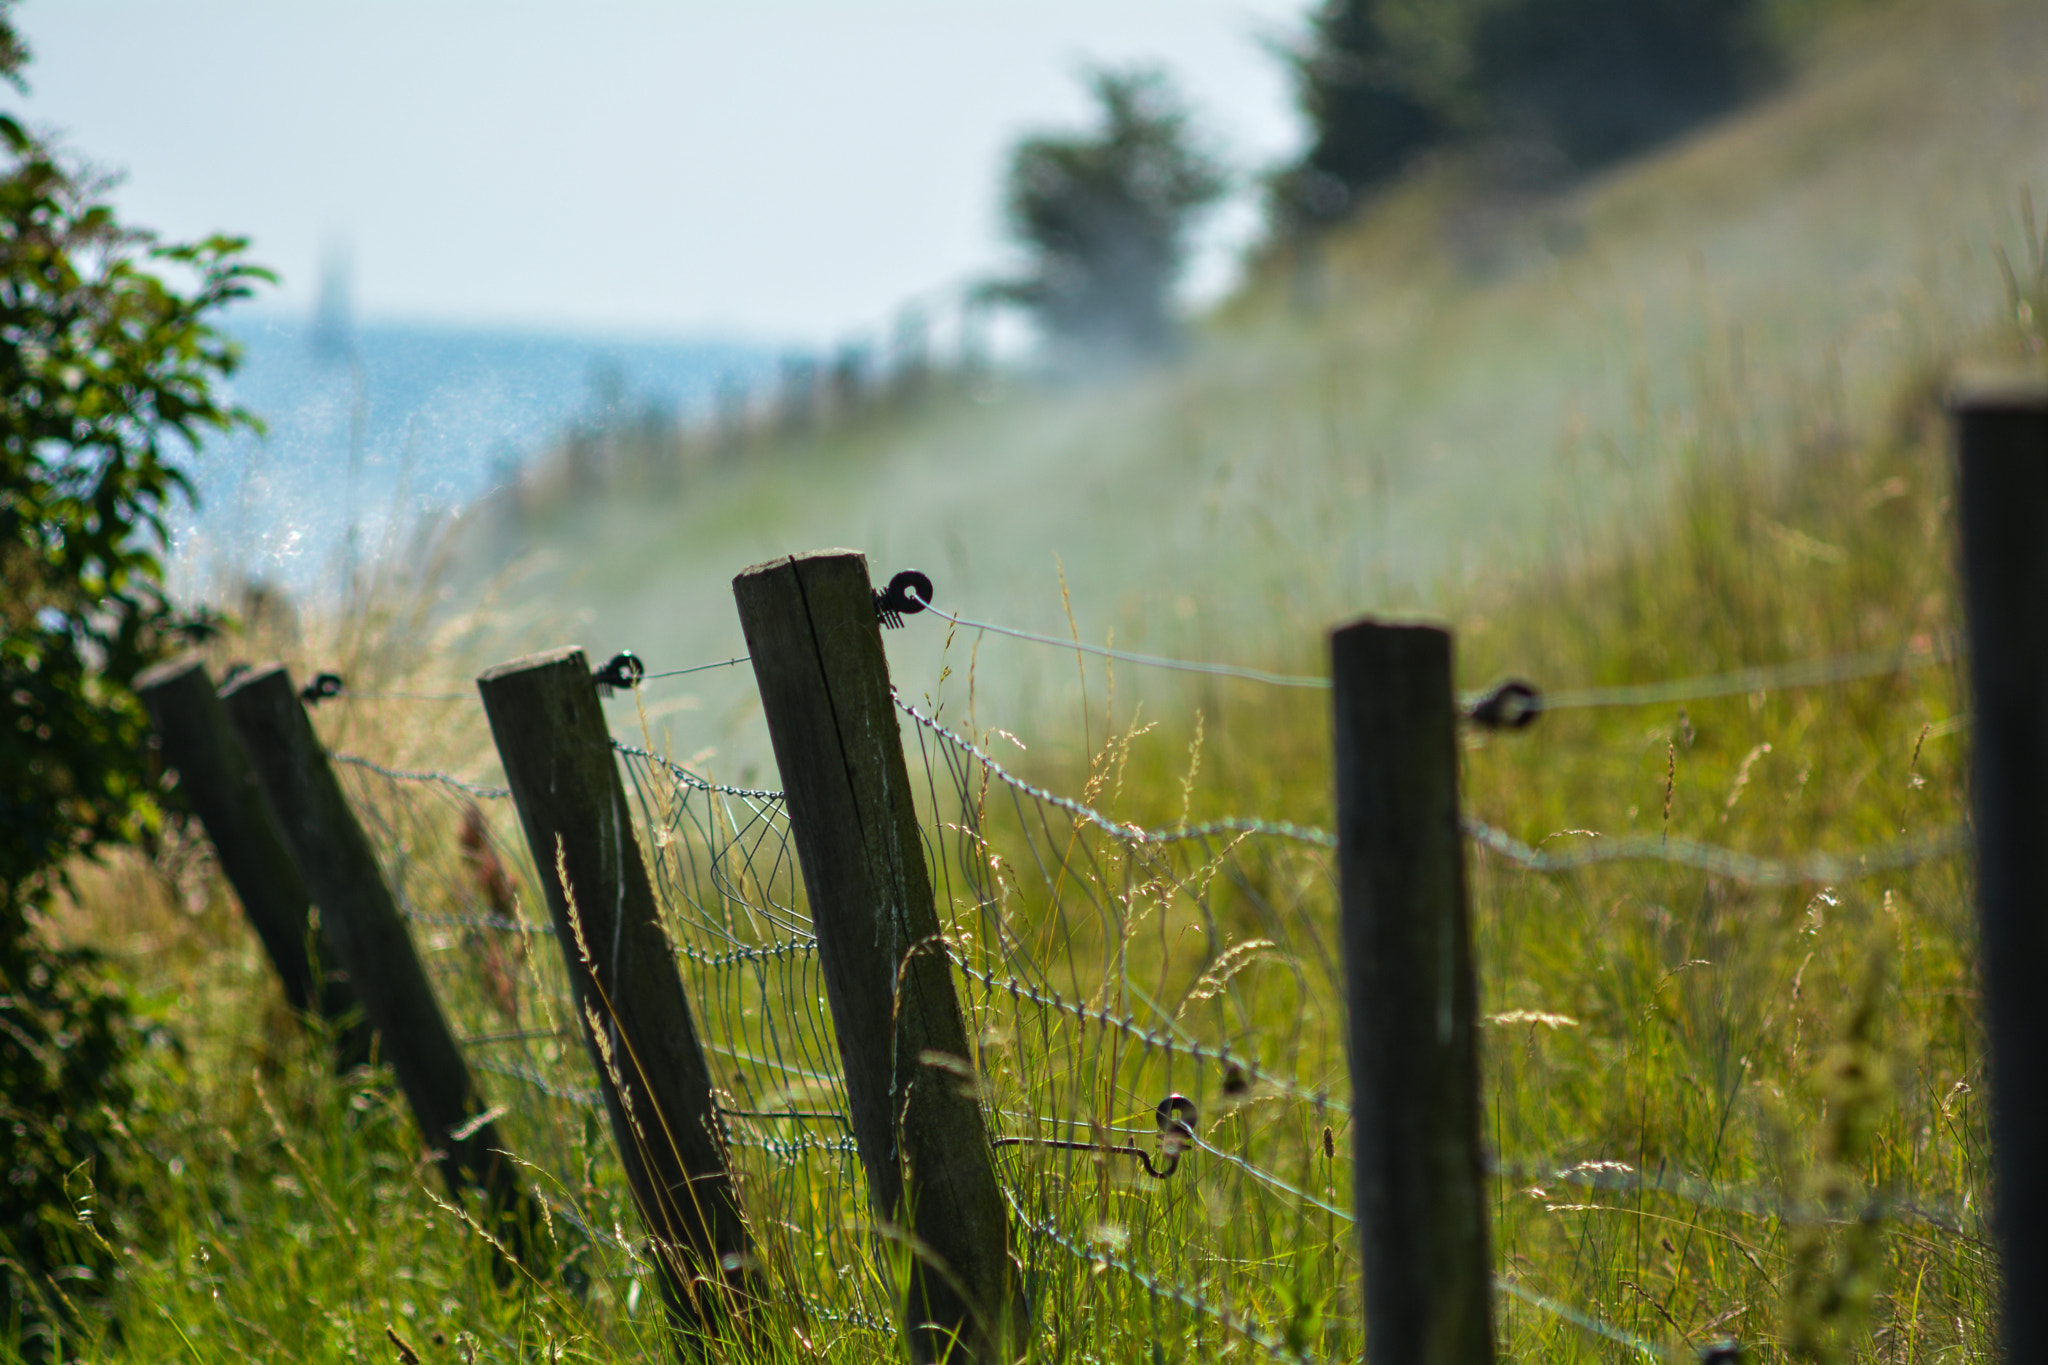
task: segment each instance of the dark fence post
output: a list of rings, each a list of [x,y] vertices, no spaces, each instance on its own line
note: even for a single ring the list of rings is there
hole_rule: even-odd
[[[2048,1358],[2048,1164],[2040,1159],[2048,1146],[2048,998],[2040,984],[2048,962],[2048,684],[2048,385],[1961,392],[1952,402],[1959,465],[1958,514],[1970,663],[1974,818],[1978,843],[1981,964],[1989,1039],[1995,1223],[2003,1260],[2002,1344],[2004,1359],[2016,1362]]]
[[[1337,629],[1331,637],[1343,954],[1346,968],[1358,1220],[1363,1240],[1367,1353],[1372,1365],[1490,1365],[1494,1358],[1491,1270],[1481,1151],[1475,984],[1465,883],[1451,635],[1443,629],[1365,621]]]
[[[917,1360],[944,1358],[957,1342],[966,1357],[988,1363],[1019,1355],[1023,1310],[1011,1259],[1008,1220],[978,1100],[959,1074],[973,1059],[936,916],[866,563],[859,553],[835,549],[781,559],[743,571],[733,586],[787,800],[845,1074],[854,1132],[876,1217],[911,1232],[917,1253],[907,1300],[909,1346]]]
[[[222,700],[321,916],[321,926],[359,999],[382,1056],[390,1061],[426,1141],[436,1151],[445,1180],[458,1199],[466,1188],[481,1191],[492,1218],[492,1229],[513,1256],[524,1261],[539,1254],[531,1236],[537,1210],[521,1191],[514,1164],[504,1148],[441,1010],[368,839],[346,799],[286,669],[275,665],[245,674],[222,690]]]
[[[189,656],[153,667],[138,677],[134,686],[149,712],[161,742],[164,759],[178,774],[181,792],[201,821],[221,866],[277,972],[290,1008],[302,1014],[317,1013],[344,1030],[336,1036],[338,1060],[345,1069],[368,1059],[370,1031],[356,1013],[356,995],[343,975],[326,969],[333,963],[312,925],[307,889],[261,790],[254,771],[201,660]]]
[[[698,1326],[710,1325],[757,1297],[758,1277],[723,1147],[707,1068],[684,989],[632,831],[631,813],[588,662],[581,650],[572,648],[514,661],[482,673],[477,684],[546,894],[587,1045],[637,1206],[661,1253],[664,1292],[675,1313]],[[707,1284],[726,1287],[708,1298],[701,1290]]]

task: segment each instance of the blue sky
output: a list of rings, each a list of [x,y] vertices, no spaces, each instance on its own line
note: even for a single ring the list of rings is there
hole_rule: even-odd
[[[347,254],[358,313],[367,317],[654,334],[718,333],[818,343],[885,318],[904,298],[1004,266],[998,187],[1005,148],[1022,130],[1074,124],[1087,110],[1073,73],[1085,62],[1159,61],[1175,75],[1233,161],[1252,167],[1288,153],[1299,136],[1282,67],[1261,45],[1298,27],[1303,0],[746,0],[601,0],[575,5],[469,0],[22,0],[15,19],[36,53],[23,112],[103,168],[126,174],[116,199],[130,220],[181,236],[228,229],[254,237],[257,257],[284,274],[279,303],[310,310],[325,258]],[[1252,217],[1242,201],[1212,226],[1192,286],[1216,291]]]

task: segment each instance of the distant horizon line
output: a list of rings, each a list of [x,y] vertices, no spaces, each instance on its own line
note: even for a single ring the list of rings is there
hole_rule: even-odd
[[[379,313],[350,318],[351,332],[403,331],[613,343],[704,347],[773,354],[802,349],[804,344],[793,338],[769,338],[748,334],[743,328],[724,326],[666,330],[640,324],[610,326],[590,323],[471,319]],[[317,307],[294,307],[258,298],[232,305],[219,316],[217,323],[230,331],[252,325],[268,329],[291,329],[311,333],[319,324]]]

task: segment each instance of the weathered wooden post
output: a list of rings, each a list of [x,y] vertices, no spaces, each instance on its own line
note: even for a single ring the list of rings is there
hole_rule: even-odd
[[[588,662],[581,650],[572,648],[510,662],[482,674],[477,683],[548,901],[585,1037],[636,1204],[658,1248],[666,1301],[684,1321],[702,1328],[726,1318],[758,1296],[758,1275],[720,1137],[709,1074],[682,982],[633,833],[630,809]]]
[[[178,773],[180,787],[211,841],[220,864],[280,978],[288,1005],[299,1014],[316,1013],[342,1031],[335,1036],[338,1060],[344,1068],[362,1063],[369,1057],[370,1030],[357,1013],[356,997],[344,975],[327,969],[333,963],[312,923],[307,889],[202,660],[190,656],[152,667],[134,683],[159,735],[164,759]]]
[[[1495,1357],[1490,1259],[1481,1149],[1475,982],[1465,881],[1451,635],[1443,629],[1365,620],[1331,633],[1341,905],[1353,1092],[1356,1205],[1363,1244],[1367,1354],[1373,1365],[1490,1365]]]
[[[538,1209],[526,1196],[440,1007],[367,837],[349,806],[285,667],[271,666],[242,675],[222,690],[222,699],[321,916],[321,925],[362,1006],[382,1056],[388,1060],[452,1193],[481,1191],[492,1220],[492,1230],[514,1258],[531,1263],[538,1254],[532,1235]]]
[[[1958,514],[1970,661],[1974,816],[1978,843],[1981,964],[1990,1067],[1995,1222],[2003,1260],[2002,1347],[2006,1361],[2048,1360],[2048,1141],[2048,996],[2040,985],[2048,967],[2048,680],[2048,384],[1962,391],[1951,402],[1958,456]]]
[[[1011,1257],[1008,1220],[978,1099],[967,1081],[972,1055],[934,907],[866,561],[856,552],[833,549],[781,559],[747,569],[733,584],[784,789],[844,1068],[854,1133],[876,1218],[910,1232],[916,1255],[907,1297],[907,1333],[913,1358],[1005,1361],[1021,1355],[1023,1308]]]

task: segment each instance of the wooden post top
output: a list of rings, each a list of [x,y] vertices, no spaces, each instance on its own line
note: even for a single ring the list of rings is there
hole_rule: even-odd
[[[275,677],[282,676],[286,686],[290,686],[290,672],[288,666],[279,661],[251,667],[224,683],[219,690],[220,695],[225,698],[270,682]]]
[[[588,671],[587,656],[580,645],[570,645],[517,658],[484,670],[476,677],[479,687],[505,677],[572,663]]]
[[[197,653],[186,653],[150,666],[136,676],[132,687],[138,693],[159,689],[182,681],[194,673],[206,674],[204,658]]]
[[[748,567],[735,576],[735,583],[786,567],[813,560],[835,560],[854,559],[865,563],[864,552],[846,548],[826,548],[783,555]]]

